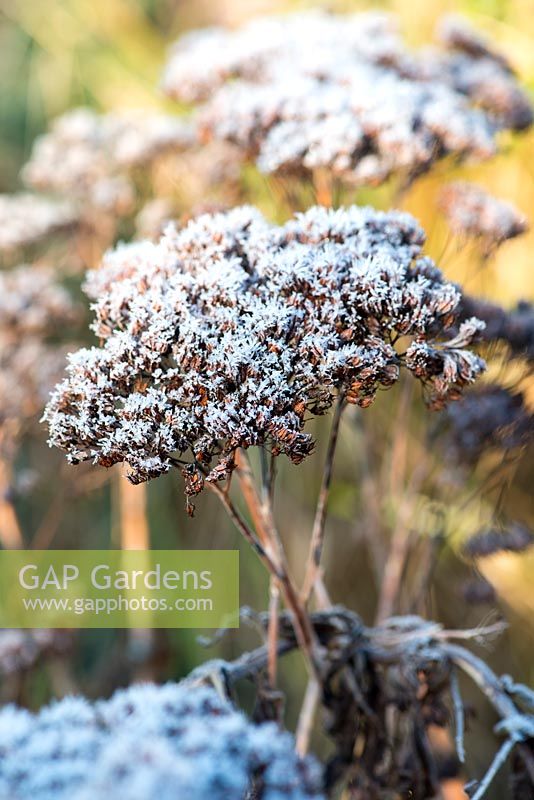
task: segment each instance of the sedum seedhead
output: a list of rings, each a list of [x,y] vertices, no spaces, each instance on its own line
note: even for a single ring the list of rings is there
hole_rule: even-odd
[[[439,407],[479,375],[484,363],[466,348],[481,326],[477,319],[464,322],[453,339],[448,334],[461,295],[457,288],[446,280],[430,260],[420,255],[425,234],[411,216],[396,212],[386,213],[354,206],[336,211],[317,206],[279,226],[269,224],[254,207],[240,207],[226,213],[200,216],[178,231],[170,226],[160,241],[122,246],[105,257],[102,268],[90,274],[85,289],[95,299],[93,328],[101,345],[70,355],[67,378],[57,387],[44,415],[50,426],[50,443],[65,450],[71,463],[91,459],[105,466],[126,461],[134,483],[154,477],[182,463],[190,494],[201,490],[203,481],[222,479],[232,470],[234,453],[239,447],[268,446],[274,454],[285,453],[296,464],[313,450],[313,439],[303,428],[310,415],[325,413],[338,395],[366,408],[379,390],[395,383],[404,364],[425,386],[429,404]]]
[[[0,195],[0,256],[23,250],[39,243],[48,237],[58,233],[70,230],[79,223],[79,217],[69,202],[50,199],[26,193]]]
[[[193,144],[193,132],[190,124],[175,116],[132,110],[99,115],[87,108],[79,108],[56,119],[50,131],[36,140],[31,158],[23,170],[24,180],[34,188],[66,194],[95,208],[121,215],[130,212],[134,203],[135,194],[131,173],[138,168],[146,168],[168,153],[181,152]]]
[[[168,684],[163,686],[141,685],[117,692],[110,700],[90,704],[82,698],[70,697],[44,708],[36,715],[9,705],[0,711],[0,796],[19,800],[103,800],[113,794],[124,800],[207,798],[211,800],[242,800],[248,796],[263,800],[318,800],[322,797],[320,768],[311,758],[301,759],[295,754],[293,737],[273,723],[253,725],[212,689],[184,684]]]
[[[168,62],[163,83],[168,94],[183,101],[202,103],[198,119],[201,139],[232,142],[265,173],[304,174],[325,169],[345,182],[377,185],[394,173],[410,179],[429,169],[439,159],[448,155],[484,159],[496,151],[495,133],[502,128],[523,129],[532,123],[532,108],[506,61],[465,24],[450,19],[441,25],[442,48],[411,53],[400,38],[393,16],[373,13],[338,15],[314,11],[280,17],[268,17],[251,21],[238,30],[210,29],[189,34],[177,43]]]
[[[455,462],[468,465],[475,464],[486,452],[501,452],[503,456],[528,444],[534,437],[534,416],[521,392],[511,391],[497,384],[490,383],[472,388],[458,402],[450,406],[443,416],[440,432],[445,434],[444,439],[445,448]]]
[[[0,423],[2,430],[0,445],[9,449],[13,437],[25,423],[41,411],[48,399],[51,389],[61,376],[67,348],[58,344],[58,335],[74,329],[80,320],[80,309],[63,286],[58,283],[53,271],[45,266],[22,265],[12,269],[0,271]]]
[[[525,216],[518,211],[513,204],[494,197],[478,185],[465,182],[457,182],[445,186],[441,193],[441,206],[451,228],[455,233],[480,239],[484,244],[486,248],[492,248],[509,239],[515,238],[528,230],[528,224]]]

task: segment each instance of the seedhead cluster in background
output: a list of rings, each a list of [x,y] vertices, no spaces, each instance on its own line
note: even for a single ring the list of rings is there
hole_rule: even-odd
[[[476,568],[494,553],[524,553],[534,542],[528,522],[503,513],[504,500],[534,435],[534,417],[529,392],[534,354],[534,308],[527,299],[507,309],[447,280],[440,262],[424,255],[425,233],[410,214],[354,205],[358,187],[389,189],[395,207],[424,172],[488,159],[534,120],[531,104],[507,59],[461,20],[449,17],[439,24],[436,45],[413,51],[404,43],[391,16],[374,13],[345,16],[315,12],[252,21],[237,30],[207,29],[185,35],[171,51],[162,82],[166,94],[190,107],[185,113],[72,111],[61,117],[37,140],[21,178],[30,192],[0,196],[0,423],[0,527],[5,547],[54,542],[55,508],[48,509],[32,542],[17,518],[14,488],[21,479],[24,448],[40,439],[35,423],[44,409],[51,444],[66,452],[70,464],[124,465],[133,484],[180,472],[190,515],[203,488],[214,493],[267,570],[269,612],[242,611],[263,642],[233,662],[207,662],[180,684],[134,687],[94,704],[71,698],[33,714],[8,705],[0,714],[0,795],[19,800],[106,798],[116,787],[124,800],[192,798],[272,800],[333,797],[428,800],[477,772],[468,795],[480,800],[510,754],[513,800],[524,800],[534,785],[534,699],[531,689],[495,673],[454,638],[479,640],[503,632],[499,623],[460,633],[422,620],[441,556],[453,541],[458,556]],[[471,182],[446,181],[436,207],[457,246],[473,247],[473,273],[491,269],[491,258],[502,244],[526,232],[529,223],[515,207]],[[338,540],[323,562],[336,445],[345,438],[357,457],[349,478],[357,504],[353,524],[376,584],[376,625],[367,628],[357,614],[337,604],[336,561],[355,566],[354,543]],[[6,676],[5,699],[24,699],[18,677],[47,662],[56,686],[75,645],[75,637],[3,631],[0,636],[0,670]],[[310,539],[281,513],[276,478],[321,448],[321,415],[332,419]],[[484,778],[466,760],[464,737],[470,721],[458,673],[471,678],[499,717],[495,732],[503,741]],[[308,675],[294,737],[285,730],[282,655],[299,649]],[[464,591],[475,602],[495,602],[492,583],[475,578]],[[243,678],[253,685],[253,723],[237,710]],[[91,335],[86,334],[80,287],[91,300]],[[318,760],[308,754],[319,731],[328,740]],[[133,644],[148,652],[155,642],[133,633]],[[132,546],[124,522],[120,522],[122,546]],[[268,195],[277,216],[259,211]]]
[[[187,102],[203,102],[198,123],[202,137],[227,140],[239,146],[246,158],[253,158],[262,172],[311,173],[323,169],[348,183],[377,185],[395,173],[410,181],[447,155],[485,159],[497,152],[496,133],[502,129],[522,130],[532,123],[532,110],[507,61],[489,47],[463,22],[448,18],[438,30],[443,47],[412,53],[403,43],[391,16],[372,13],[342,17],[315,11],[290,17],[255,20],[237,31],[212,30],[196,32],[179,41],[167,65],[163,87],[172,96]]]

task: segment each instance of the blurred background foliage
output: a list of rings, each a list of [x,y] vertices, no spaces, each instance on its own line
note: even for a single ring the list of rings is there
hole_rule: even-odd
[[[19,170],[28,157],[32,143],[54,117],[75,106],[87,105],[103,111],[126,107],[148,107],[179,111],[157,88],[168,47],[180,33],[194,26],[238,22],[260,13],[316,7],[317,3],[265,0],[0,0],[0,192],[19,189]],[[402,197],[402,207],[416,215],[428,232],[428,250],[451,278],[506,305],[534,297],[533,269],[534,231],[504,245],[485,271],[478,268],[472,247],[449,247],[447,229],[435,212],[437,191],[445,179],[458,177],[476,180],[496,195],[513,201],[523,212],[534,219],[534,132],[502,141],[502,153],[489,163],[452,169],[443,163]],[[43,441],[32,441],[21,451],[19,469],[41,469],[46,462],[46,475],[18,508],[25,533],[34,546],[95,547],[119,544],[117,482],[107,481],[103,470],[67,467],[60,453],[46,451]],[[372,622],[377,589],[358,528],[358,509],[366,501],[362,438],[357,414],[345,423],[336,469],[326,563],[327,581],[335,601],[344,601]],[[415,45],[429,42],[438,16],[449,11],[464,13],[506,53],[528,87],[534,92],[534,3],[530,0],[333,0],[326,7],[343,12],[381,8],[397,12],[407,40]],[[200,497],[194,522],[185,517],[182,488],[174,476],[153,481],[148,490],[148,515],[152,547],[240,547],[242,551],[241,602],[260,608],[265,607],[267,585],[264,573],[208,497]],[[501,554],[485,560],[480,568],[497,590],[499,602],[511,623],[510,631],[492,648],[491,661],[498,671],[512,672],[520,679],[534,684],[534,556]],[[124,632],[91,632],[81,635],[67,676],[36,672],[24,690],[25,701],[37,706],[51,693],[60,693],[72,687],[72,675],[84,674],[83,691],[101,694],[128,680],[143,652],[130,649],[128,670],[120,657]],[[486,613],[491,620],[496,610],[467,607],[459,588],[472,569],[457,556],[458,545],[467,534],[492,518],[494,498],[473,504],[464,514],[447,520],[448,539],[427,597],[425,612],[452,627],[477,625]],[[282,466],[278,509],[292,563],[302,564],[306,532],[313,514],[313,504],[323,465],[320,447],[315,457],[300,467]],[[157,676],[181,676],[205,657],[191,632],[176,631],[169,640],[157,634]],[[499,497],[503,512],[534,526],[532,458],[524,459],[504,498]],[[398,387],[387,402],[382,396],[370,412],[369,425],[380,447],[389,447],[391,408],[400,404]],[[251,195],[268,213],[281,215],[266,180],[255,174],[247,178]],[[390,207],[390,191],[363,189],[343,199]],[[258,639],[244,629],[237,644],[234,634],[209,654],[232,655]],[[416,512],[421,536],[435,534],[433,510],[425,505]],[[294,659],[285,665],[289,681],[297,686],[301,667]],[[474,744],[473,765],[479,772],[487,757],[482,745]],[[489,730],[493,721],[488,711],[476,724]],[[416,445],[407,432],[410,456],[417,458]],[[527,387],[534,407],[534,386]]]

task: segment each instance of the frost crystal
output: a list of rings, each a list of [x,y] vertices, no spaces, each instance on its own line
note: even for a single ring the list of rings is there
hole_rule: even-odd
[[[313,439],[303,429],[307,415],[325,413],[339,392],[358,405],[368,406],[379,388],[393,385],[403,363],[428,387],[429,401],[438,407],[476,378],[484,364],[465,348],[481,323],[466,321],[455,338],[447,342],[447,333],[461,295],[428,259],[419,256],[425,236],[413,218],[403,213],[385,213],[355,206],[335,211],[316,206],[279,227],[270,224],[252,207],[241,207],[224,214],[200,216],[178,232],[170,226],[158,244],[146,242],[120,247],[106,256],[102,268],[90,274],[85,290],[95,298],[93,328],[102,346],[81,350],[71,356],[66,380],[58,386],[44,415],[50,426],[50,443],[67,451],[70,462],[92,459],[106,467],[124,460],[130,467],[132,481],[143,481],[165,472],[185,454],[194,464],[184,468],[192,494],[200,490],[214,458],[221,461],[207,479],[221,479],[232,469],[235,449],[267,444],[275,454],[283,451],[296,464],[312,451]]]
[[[526,219],[512,204],[496,198],[477,185],[462,182],[447,185],[442,191],[441,198],[442,208],[451,227],[455,233],[479,238],[483,240],[488,248],[524,233],[529,228]]]
[[[95,207],[120,214],[128,213],[133,205],[134,191],[130,175],[134,168],[147,166],[166,153],[181,151],[192,143],[192,130],[189,124],[176,117],[139,111],[128,111],[98,115],[89,109],[81,108],[64,115],[56,120],[50,132],[37,139],[31,159],[24,169],[23,176],[27,183],[36,188],[54,191],[88,201]]]
[[[251,795],[260,800],[319,800],[321,780],[320,768],[311,758],[301,759],[295,754],[293,737],[272,723],[255,726],[210,688],[194,688],[186,684],[169,684],[162,686],[142,685],[118,692],[108,701],[100,701],[93,705],[80,698],[68,698],[45,708],[37,715],[9,706],[0,711],[0,796],[19,800],[103,800],[113,794],[124,800],[181,800],[185,799],[239,800]]]
[[[486,158],[495,152],[495,133],[499,128],[525,129],[532,121],[532,111],[527,97],[519,87],[507,63],[464,25],[450,19],[440,27],[446,49],[410,53],[405,47],[390,16],[373,13],[344,16],[315,12],[254,20],[235,32],[215,28],[190,34],[177,43],[169,61],[164,78],[165,91],[181,100],[206,102],[198,121],[202,138],[233,142],[265,172],[303,172],[327,167],[335,176],[354,183],[379,183],[395,172],[414,177],[448,154]]]

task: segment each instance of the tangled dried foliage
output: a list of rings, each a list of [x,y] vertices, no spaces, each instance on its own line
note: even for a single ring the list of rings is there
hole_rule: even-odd
[[[21,251],[38,243],[44,239],[57,233],[71,229],[79,222],[79,218],[75,210],[69,202],[49,199],[45,197],[24,193],[10,195],[0,195],[0,254],[8,254],[14,251]]]
[[[512,204],[494,197],[478,186],[464,182],[460,182],[446,185],[441,193],[441,207],[454,233],[481,239],[487,249],[491,249],[505,240],[511,239],[525,232],[528,228],[527,220]]]
[[[532,743],[534,735],[534,693],[525,686],[517,684],[508,676],[499,677],[481,660],[464,647],[454,643],[455,638],[483,640],[488,636],[502,631],[502,625],[471,631],[446,631],[440,625],[414,616],[394,617],[373,628],[366,628],[359,617],[342,606],[311,614],[313,627],[325,654],[325,666],[321,690],[324,726],[333,746],[325,771],[326,796],[336,796],[340,787],[346,787],[346,794],[354,799],[411,797],[418,800],[441,796],[440,779],[444,756],[453,775],[458,775],[465,757],[464,736],[467,722],[458,677],[458,672],[464,672],[487,698],[499,717],[495,732],[504,738],[504,742],[482,781],[472,783],[473,796],[480,800],[499,767],[515,747],[517,755],[511,780],[532,787]],[[234,663],[208,662],[188,678],[193,684],[211,679],[230,687],[238,680],[251,677],[261,689],[260,674],[267,661],[267,651],[264,647],[244,655]],[[279,622],[280,636],[279,653],[287,653],[297,645],[288,614],[282,614]],[[452,751],[452,739],[447,733],[454,733],[457,755]],[[444,740],[450,743],[446,753],[440,745]],[[260,615],[260,622],[267,626],[267,615]]]
[[[94,207],[120,216],[131,211],[134,203],[135,191],[132,182],[132,171],[137,168],[146,168],[166,154],[183,151],[193,143],[193,133],[190,124],[177,117],[143,111],[126,111],[99,115],[89,109],[82,108],[69,112],[56,120],[50,132],[36,140],[31,158],[23,171],[24,180],[33,187],[69,195]]]
[[[301,759],[295,754],[292,736],[283,732],[273,723],[254,726],[211,688],[177,684],[161,686],[141,685],[116,693],[110,700],[91,705],[81,698],[68,698],[43,709],[37,715],[9,706],[0,711],[0,795],[15,800],[101,800],[115,794],[126,800],[204,798],[223,800],[253,797],[257,800],[310,800],[321,797],[321,771],[311,758]]]
[[[461,296],[427,257],[420,257],[424,234],[411,216],[355,207],[333,211],[318,206],[278,227],[270,224],[252,207],[241,207],[227,213],[201,216],[179,232],[171,227],[157,244],[145,242],[121,247],[107,255],[102,268],[90,274],[86,289],[96,300],[94,330],[103,344],[71,355],[67,378],[56,390],[44,416],[50,426],[50,443],[65,450],[71,463],[92,459],[106,467],[122,460],[129,465],[134,483],[158,476],[177,463],[176,459],[189,452],[194,462],[184,467],[188,494],[201,490],[205,473],[209,481],[223,479],[232,471],[235,449],[267,444],[274,454],[285,453],[297,464],[314,448],[311,435],[303,430],[307,415],[324,413],[339,393],[365,408],[380,387],[389,387],[398,379],[400,366],[404,365],[427,387],[429,404],[439,407],[479,375],[484,363],[466,348],[481,324],[475,319],[463,323],[454,338],[446,337]],[[399,336],[404,346],[394,349]]]
[[[341,179],[358,184],[378,184],[396,172],[411,178],[430,168],[436,160],[450,154],[460,157],[487,158],[496,151],[495,134],[500,128],[523,129],[532,123],[532,108],[507,63],[464,25],[453,20],[441,26],[444,49],[410,53],[403,44],[392,17],[377,12],[342,16],[314,11],[283,17],[256,19],[234,32],[216,28],[190,34],[177,43],[165,70],[164,87],[171,96],[187,101],[207,101],[198,118],[201,137],[233,141],[266,172],[307,172],[326,167]]]

